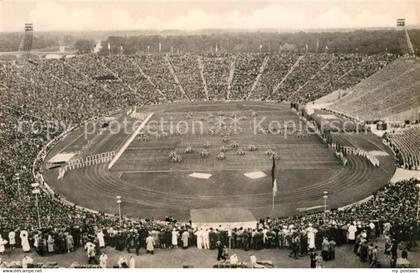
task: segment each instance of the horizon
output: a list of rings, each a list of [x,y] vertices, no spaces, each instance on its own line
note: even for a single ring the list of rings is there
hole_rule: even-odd
[[[180,33],[186,34],[199,35],[203,34],[205,32],[209,32],[206,34],[214,34],[221,33],[225,34],[234,33],[255,33],[259,32],[272,33],[296,33],[298,32],[311,33],[346,32],[363,30],[370,31],[377,31],[395,29],[396,27],[389,26],[385,27],[353,27],[331,28],[318,28],[296,29],[288,29],[266,28],[243,29],[223,28],[207,28],[191,30],[175,29],[132,29],[110,30],[105,29],[91,30],[78,30],[74,29],[64,30],[36,30],[36,26],[34,24],[34,34],[39,33],[107,33],[117,33],[139,32],[150,33],[150,35],[158,35],[161,33],[165,33],[165,35],[176,35]],[[22,30],[4,31],[0,31],[0,34],[22,33],[24,30],[22,25]],[[420,24],[418,25],[406,25],[407,30],[416,29],[420,29]],[[148,33],[143,35],[149,35]]]
[[[17,1],[1,0],[0,5],[0,33],[22,32],[24,23],[33,23],[35,32],[119,32],[140,31],[163,32],[173,31],[184,32],[217,31],[231,31],[244,32],[268,30],[275,32],[317,31],[386,28],[395,27],[396,18],[406,18],[406,23],[408,27],[416,28],[420,26],[420,2],[416,0],[390,1],[370,0],[366,1],[356,0],[345,1],[331,0],[311,0],[293,1],[289,0],[265,1],[248,0],[244,1],[232,0],[228,1],[176,0],[156,1],[142,0],[138,1],[132,0],[121,1],[111,0],[100,2],[96,0],[21,0]]]

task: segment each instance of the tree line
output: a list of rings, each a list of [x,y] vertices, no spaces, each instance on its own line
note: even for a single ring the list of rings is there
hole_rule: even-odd
[[[217,32],[189,35],[185,34],[159,35],[155,34],[125,35],[113,33],[101,42],[102,47],[100,54],[131,54],[148,52],[153,53],[188,53],[210,53],[214,52],[223,53],[250,53],[254,52],[271,53],[277,53],[283,51],[298,51],[342,53],[353,53],[374,54],[384,52],[403,54],[407,52],[407,47],[404,33],[400,30],[392,29],[383,29],[381,30],[358,30],[346,32],[291,32],[287,33],[265,32]],[[66,45],[74,47],[81,54],[92,52],[96,42],[86,36],[81,35],[60,37],[58,33],[35,33],[33,40],[33,49],[39,49],[58,46],[59,40],[63,40]],[[23,33],[1,33],[0,38],[0,52],[17,51],[23,37]],[[420,29],[412,29],[408,31],[417,56],[420,52]]]
[[[404,32],[395,30],[358,30],[350,32],[321,32],[317,33],[307,32],[285,33],[269,33],[265,32],[243,33],[220,33],[205,35],[172,35],[168,36],[154,35],[128,36],[129,37],[115,36],[110,36],[102,42],[101,54],[131,54],[147,52],[152,53],[185,53],[189,52],[194,53],[213,53],[217,51],[219,53],[227,52],[232,53],[255,53],[259,52],[266,53],[277,53],[283,51],[298,51],[342,53],[353,53],[374,54],[384,52],[399,54],[407,53],[407,47]],[[414,48],[418,55],[420,46],[420,29],[409,30],[409,34]]]
[[[2,33],[0,36],[0,52],[7,52],[18,51],[20,43],[21,43],[24,36],[24,33]],[[34,34],[33,36],[32,49],[41,49],[51,47],[58,47],[58,40],[52,37],[48,37],[44,35],[38,35]]]

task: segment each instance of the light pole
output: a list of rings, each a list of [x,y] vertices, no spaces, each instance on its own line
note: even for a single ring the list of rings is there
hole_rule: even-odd
[[[17,183],[18,197],[20,200],[21,198],[20,183],[20,174],[18,171],[15,175]]]
[[[37,215],[38,221],[38,227],[41,228],[41,224],[39,208],[38,195],[40,193],[40,189],[39,188],[40,184],[38,183],[32,183],[31,186],[33,188],[32,193],[35,194],[36,202]]]
[[[116,201],[118,205],[119,219],[121,223],[122,216],[121,213],[121,205],[122,199],[121,201],[121,196],[116,196],[117,201]]]
[[[324,225],[326,221],[327,202],[328,196],[328,191],[325,191],[323,192],[324,196],[323,194],[324,202]]]

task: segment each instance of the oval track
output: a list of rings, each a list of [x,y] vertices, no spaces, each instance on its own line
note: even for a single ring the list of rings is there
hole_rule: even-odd
[[[217,196],[213,195],[200,196],[158,191],[137,185],[129,184],[112,173],[108,171],[106,163],[83,169],[77,176],[83,179],[86,190],[95,192],[104,197],[113,198],[118,195],[123,196],[126,203],[131,203],[142,207],[171,209],[184,208],[210,208],[229,200],[230,206],[237,207],[250,207],[254,208],[267,206],[267,200],[271,198],[271,192],[255,194],[237,195],[223,195]],[[378,175],[380,171],[371,167],[366,160],[356,156],[349,156],[349,163],[347,167],[341,169],[331,177],[323,181],[307,186],[284,192],[280,190],[276,199],[276,205],[288,203],[319,201],[323,191],[327,189],[332,194],[352,190],[367,183],[371,179],[374,174]]]

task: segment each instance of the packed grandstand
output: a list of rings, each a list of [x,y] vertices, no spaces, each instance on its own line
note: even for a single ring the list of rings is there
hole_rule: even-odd
[[[363,262],[376,267],[368,253],[370,243],[385,235],[385,250],[391,253],[390,263],[382,266],[396,265],[397,245],[410,249],[415,246],[418,233],[417,219],[418,191],[418,180],[412,179],[384,186],[374,193],[370,199],[329,213],[326,221],[324,213],[319,212],[272,219],[263,217],[255,228],[207,229],[192,226],[190,222],[177,221],[169,217],[165,219],[135,219],[94,212],[62,202],[59,195],[50,193],[43,187],[38,199],[41,227],[39,227],[35,198],[31,184],[37,181],[34,177],[40,166],[34,163],[41,149],[70,126],[76,126],[94,117],[133,107],[182,101],[254,101],[291,102],[300,112],[308,104],[336,90],[342,90],[342,95],[324,110],[354,120],[370,123],[392,121],[387,123],[391,129],[382,137],[395,153],[395,164],[403,169],[418,170],[420,160],[419,125],[419,81],[420,65],[417,59],[387,53],[374,55],[322,53],[301,53],[290,52],[279,54],[242,53],[238,54],[176,54],[102,55],[90,54],[54,60],[35,59],[22,63],[3,63],[0,68],[0,141],[2,149],[0,157],[0,193],[2,205],[0,209],[0,250],[13,252],[14,247],[21,248],[26,252],[32,248],[41,256],[72,252],[92,242],[96,246],[94,254],[99,260],[102,247],[106,245],[121,250],[147,248],[150,252],[149,235],[154,239],[156,249],[178,246],[217,249],[221,243],[234,249],[286,248],[305,256],[311,250],[321,250],[324,261],[334,258],[325,254],[337,245],[356,243],[355,251]],[[18,125],[35,123],[50,130],[22,130]],[[4,262],[0,266],[18,266]],[[122,261],[119,266],[127,266],[127,262]]]

